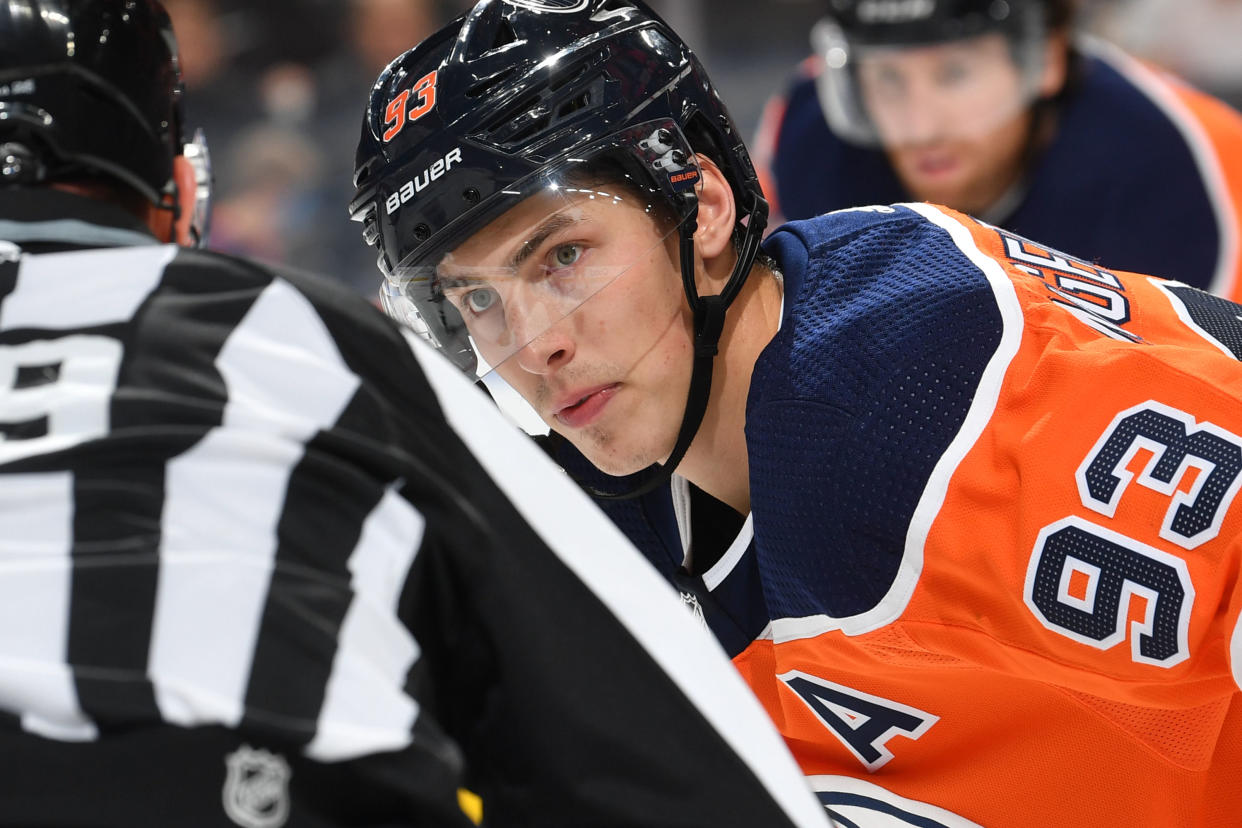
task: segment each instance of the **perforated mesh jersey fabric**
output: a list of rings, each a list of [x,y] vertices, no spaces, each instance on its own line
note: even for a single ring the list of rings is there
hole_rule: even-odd
[[[886,216],[841,214],[793,224],[769,240],[769,249],[786,268],[786,317],[780,333],[760,357],[752,382],[747,418],[753,511],[761,571],[773,617],[849,616],[871,609],[886,593],[898,568],[911,518],[931,472],[964,421],[984,368],[1001,340],[1002,322],[989,283],[943,232],[911,211],[900,209]]]

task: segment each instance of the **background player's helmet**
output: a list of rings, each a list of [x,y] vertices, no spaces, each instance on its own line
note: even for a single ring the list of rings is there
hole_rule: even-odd
[[[1032,103],[1043,66],[1043,49],[1049,28],[1066,23],[1069,0],[864,0],[829,0],[825,16],[812,28],[811,43],[826,65],[819,79],[819,97],[832,130],[844,138],[865,144],[893,142],[878,133],[860,87],[859,65],[866,56],[896,50],[955,43],[994,33],[1004,34],[1009,41],[1010,55],[1022,78],[1021,90],[992,109],[999,121]]]
[[[351,216],[364,224],[364,238],[378,248],[380,268],[387,276],[382,295],[390,313],[410,323],[464,369],[482,371],[460,315],[444,298],[436,268],[446,253],[519,202],[536,193],[566,192],[591,171],[606,170],[675,224],[682,234],[683,280],[692,263],[685,261],[694,227],[697,150],[711,157],[723,171],[738,201],[743,252],[730,298],[749,270],[766,218],[766,205],[740,134],[696,58],[678,36],[640,0],[487,0],[393,61],[375,83],[365,115],[357,157]],[[697,303],[692,276],[687,287],[692,307]]]
[[[166,10],[153,0],[8,0],[0,4],[0,187],[49,181],[103,177],[125,184],[159,206],[173,190],[172,159],[185,151],[181,110],[181,86],[176,42]],[[186,154],[194,158],[200,175],[200,224],[205,224],[207,179],[204,147],[200,138]]]

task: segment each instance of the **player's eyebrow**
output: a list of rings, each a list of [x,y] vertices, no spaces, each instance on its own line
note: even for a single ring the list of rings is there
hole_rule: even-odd
[[[579,220],[566,215],[562,212],[551,216],[535,228],[531,234],[516,252],[512,255],[507,263],[508,268],[515,270],[525,261],[552,235],[576,223]]]
[[[510,257],[501,270],[508,272],[516,271],[519,266],[531,257],[550,236],[580,221],[561,212],[550,216],[532,230],[530,234],[517,250]],[[464,275],[448,275],[437,272],[437,280],[442,290],[460,289],[489,283],[488,279]]]
[[[444,291],[467,288],[483,284],[487,284],[487,280],[478,278],[473,278],[466,276],[443,276],[437,275],[437,282],[440,289]]]

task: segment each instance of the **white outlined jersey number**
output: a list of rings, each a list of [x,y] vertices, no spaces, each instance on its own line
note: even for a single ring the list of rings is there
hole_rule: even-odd
[[[1108,649],[1131,637],[1131,657],[1134,662],[1169,668],[1189,658],[1188,625],[1195,594],[1185,560],[1083,518],[1069,517],[1045,527],[1039,534],[1028,568],[1024,597],[1029,608],[1045,627],[1069,638],[1099,649]],[[1158,536],[1187,550],[1218,536],[1225,515],[1242,485],[1242,438],[1161,403],[1150,401],[1118,414],[1075,473],[1082,505],[1111,520],[1124,506],[1124,493],[1132,483],[1154,490],[1171,500]],[[1145,599],[1144,616],[1125,629],[1132,600]],[[1146,466],[1137,476],[1127,469],[1139,450],[1151,453]],[[1188,492],[1178,488],[1192,468],[1198,472]]]

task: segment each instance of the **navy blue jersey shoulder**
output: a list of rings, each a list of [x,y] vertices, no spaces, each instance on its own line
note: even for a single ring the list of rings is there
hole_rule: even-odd
[[[900,183],[882,151],[866,148],[844,141],[829,129],[819,100],[814,77],[799,75],[791,84],[786,94],[786,107],[780,124],[771,164],[779,211],[786,219],[805,219],[824,213],[860,205],[896,203],[909,200],[909,195]]]
[[[767,240],[766,249],[783,267],[786,295],[782,328],[760,356],[752,379],[746,421],[757,557],[772,617],[798,617],[816,614],[845,617],[866,611],[885,595],[897,571],[910,521],[931,472],[963,422],[982,373],[1000,341],[1003,323],[990,284],[942,230],[907,208],[882,208],[888,212],[847,211],[787,225]]]
[[[1114,268],[1155,274],[1205,288],[1210,285],[1217,265],[1219,227],[1209,194],[1191,147],[1172,120],[1156,103],[1107,60],[1084,53],[1078,85],[1059,102],[1057,135],[1033,163],[1025,196],[1012,215],[998,219],[1000,225],[1084,259]],[[840,139],[827,127],[813,78],[799,77],[790,87],[773,154],[772,170],[781,213],[788,219],[802,219],[847,207],[911,200],[881,151],[859,148]]]
[[[1216,271],[1219,229],[1211,198],[1191,148],[1177,126],[1156,103],[1110,63],[1094,56],[1084,60],[1081,89],[1061,107],[1058,134],[1036,163],[1025,200],[1003,224],[1009,229],[1105,267],[1153,274],[1207,289]]]

